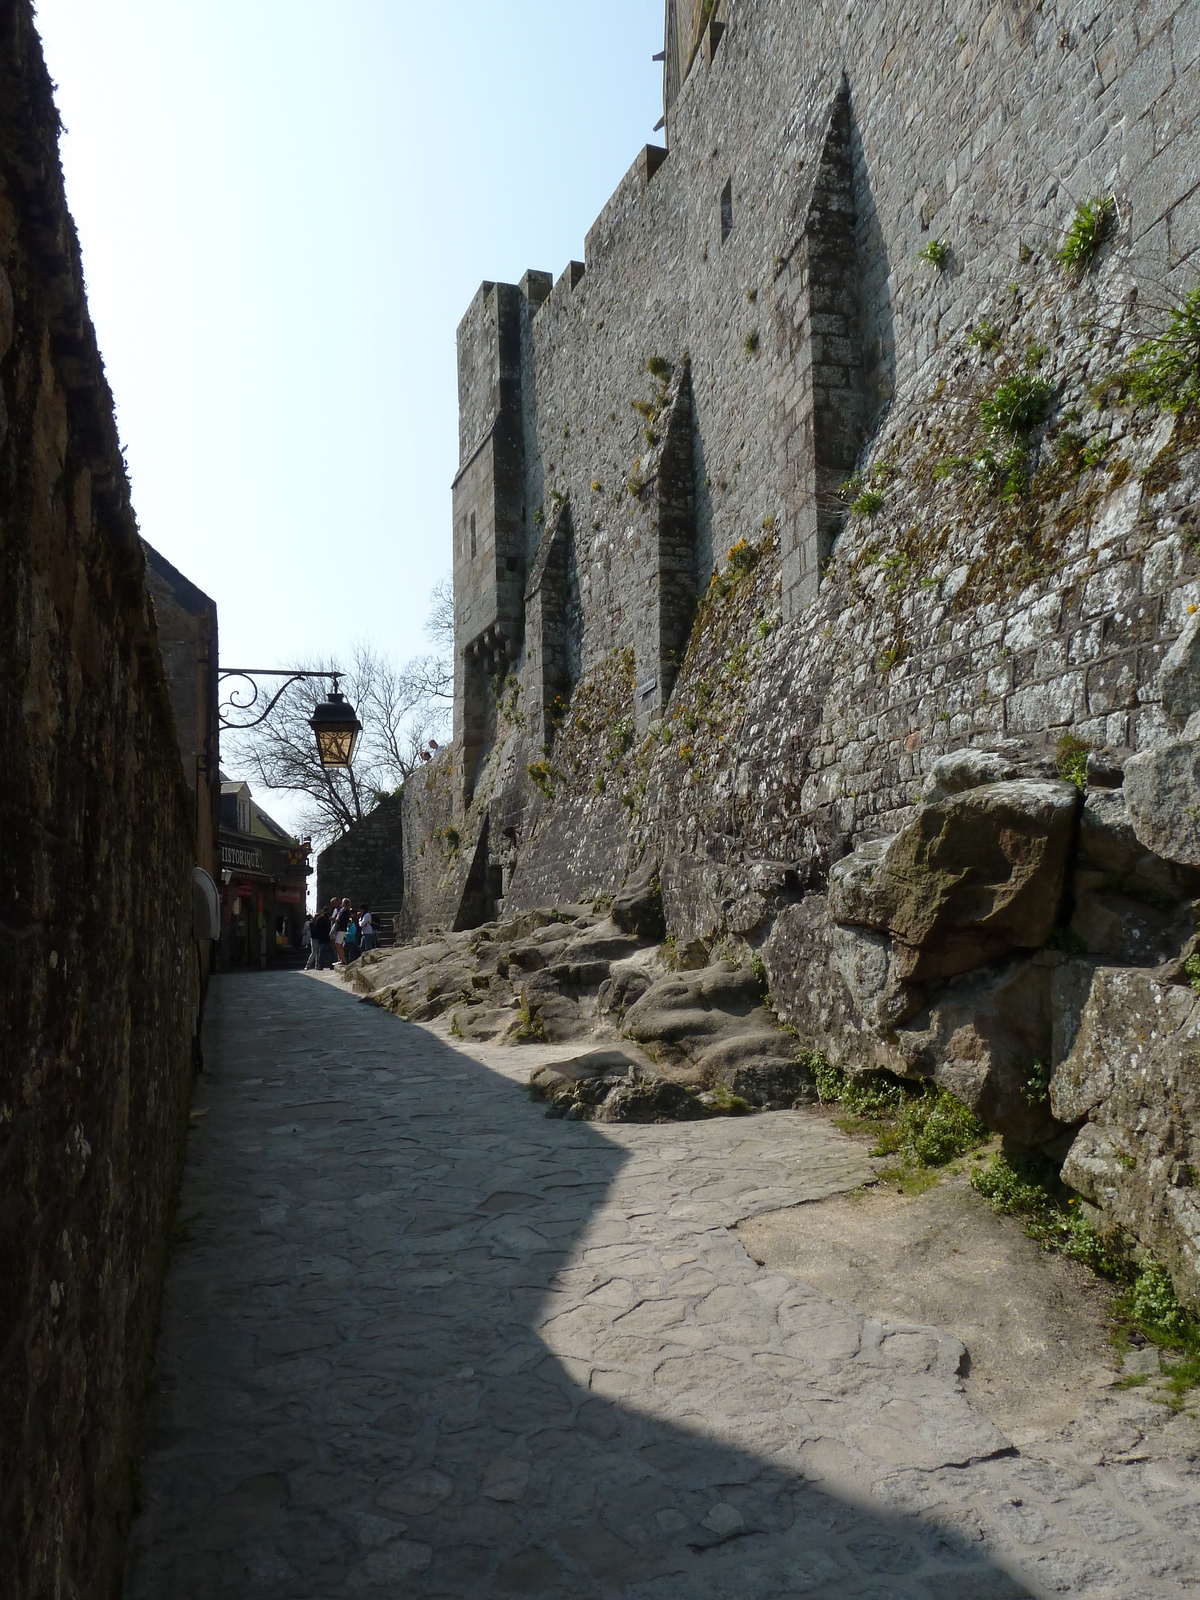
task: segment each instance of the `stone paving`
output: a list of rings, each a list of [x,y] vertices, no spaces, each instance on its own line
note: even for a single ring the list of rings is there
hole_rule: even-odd
[[[169,1276],[144,1467],[144,1511],[134,1525],[127,1565],[126,1600],[517,1595],[962,1600],[1050,1594],[1172,1596],[1195,1592],[1200,1501],[1195,1477],[1111,1439],[1091,1465],[1020,1455],[962,1394],[963,1347],[932,1329],[873,1320],[749,1259],[731,1228],[740,1218],[853,1188],[871,1175],[864,1152],[818,1118],[791,1112],[690,1124],[603,1127],[547,1119],[521,1089],[531,1066],[570,1050],[463,1048],[300,974],[250,974],[215,983],[181,1214],[189,1223]]]

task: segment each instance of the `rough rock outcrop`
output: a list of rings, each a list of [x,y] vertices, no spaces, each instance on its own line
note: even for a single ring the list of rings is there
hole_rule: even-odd
[[[1194,898],[1200,894],[1200,871],[1168,861],[1146,847],[1135,830],[1125,789],[1089,787],[1082,810],[1073,884],[1074,905],[1070,929],[1090,953],[1106,955],[1132,965],[1154,964],[1169,958],[1181,948],[1195,926]]]
[[[1075,1043],[1051,1081],[1051,1104],[1057,1118],[1068,1124],[1086,1117],[1063,1166],[1063,1179],[1168,1263],[1181,1299],[1200,1308],[1200,998],[1190,987],[1145,970],[1099,967],[1095,972]]]
[[[985,1125],[1021,1144],[1031,1145],[1051,1138],[1057,1131],[1037,1066],[1050,1064],[1053,1047],[1052,974],[1054,961],[1037,956],[954,979],[925,1011],[895,1035],[893,1068],[906,1076],[926,1076],[961,1100]]]
[[[646,863],[612,899],[611,917],[617,927],[642,939],[654,942],[661,940],[666,934],[658,861],[654,859]]]
[[[665,976],[648,989],[624,1017],[623,1032],[655,1053],[655,1058],[708,1089],[722,1089],[762,1106],[787,1105],[812,1093],[811,1076],[800,1063],[794,1042],[780,1031],[776,1018],[763,1004],[761,979],[753,969],[723,959],[699,971]]]
[[[693,1120],[709,1114],[709,1109],[698,1096],[619,1051],[602,1050],[534,1070],[530,1077],[530,1088],[534,1098],[548,1101],[547,1115],[602,1122],[647,1122]]]
[[[910,823],[892,838],[866,846],[835,866],[830,876],[830,909],[835,921],[863,926],[891,935],[896,976],[903,981],[943,979],[977,968],[1015,948],[1035,949],[1045,942],[1059,917],[1079,791],[1069,783],[1017,780],[977,786],[921,806]]]
[[[1132,757],[1125,767],[1124,791],[1134,832],[1138,840],[1149,850],[1171,862],[1200,868],[1200,739],[1184,738]]]
[[[690,972],[670,972],[668,951],[580,906],[533,911],[508,920],[366,956],[350,968],[345,978],[375,1003],[418,1023],[449,1015],[454,1031],[464,1039],[508,1043],[628,1038],[644,1049],[632,1053],[593,1052],[554,1068],[541,1086],[554,1105],[566,1099],[600,1120],[640,1120],[703,1114],[704,1109],[737,1109],[731,1099],[756,1107],[789,1105],[811,1093],[811,1078],[799,1062],[797,1046],[762,1003],[762,975],[750,966],[722,960]],[[638,904],[653,904],[638,892],[625,920],[639,921]]]

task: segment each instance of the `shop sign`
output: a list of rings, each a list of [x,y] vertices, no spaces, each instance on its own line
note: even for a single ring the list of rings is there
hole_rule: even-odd
[[[253,871],[263,871],[261,847],[246,848],[222,843],[220,847],[222,866],[229,869],[237,869]]]

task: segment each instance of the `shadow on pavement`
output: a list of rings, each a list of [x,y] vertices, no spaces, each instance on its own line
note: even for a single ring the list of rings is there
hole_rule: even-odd
[[[223,977],[212,994],[207,1059],[181,1210],[190,1234],[172,1259],[147,1444],[144,1511],[132,1531],[126,1600],[200,1600],[253,1595],[318,1600],[333,1596],[794,1596],[1005,1600],[1028,1592],[955,1532],[838,1498],[758,1457],[706,1438],[701,1418],[671,1426],[588,1391],[588,1368],[554,1358],[533,1332],[562,1286],[560,1277],[627,1156],[588,1125],[547,1121],[514,1085],[421,1031],[295,974]],[[616,1258],[623,1238],[620,1217],[611,1223]]]

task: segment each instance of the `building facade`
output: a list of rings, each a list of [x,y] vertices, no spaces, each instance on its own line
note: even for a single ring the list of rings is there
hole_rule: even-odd
[[[309,841],[292,837],[255,802],[247,782],[221,778],[219,848],[221,899],[221,937],[217,962],[223,971],[293,965],[303,958],[301,935],[306,914],[307,880],[311,873]]]
[[[146,563],[146,588],[152,600],[185,780],[193,796],[195,831],[195,864],[219,885],[218,839],[220,812],[218,683],[218,620],[216,603],[148,543],[141,540]],[[202,976],[207,978],[214,949],[208,940],[196,943]]]

